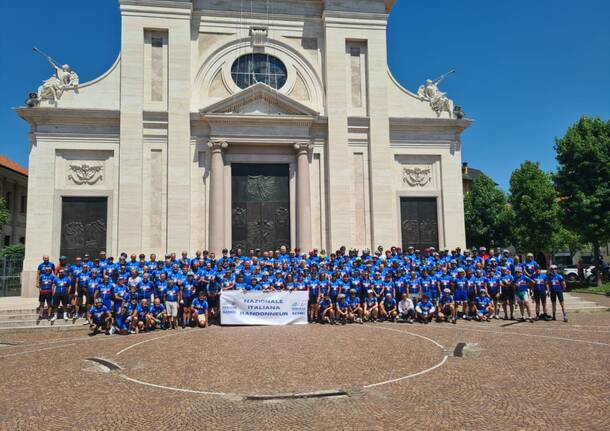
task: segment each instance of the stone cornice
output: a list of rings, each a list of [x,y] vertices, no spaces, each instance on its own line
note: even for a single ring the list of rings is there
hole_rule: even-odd
[[[436,130],[440,131],[445,130],[460,133],[469,127],[474,121],[470,119],[457,119],[427,118],[405,117],[391,117],[389,120],[391,129],[429,130],[432,131]]]
[[[21,107],[12,109],[23,119],[32,125],[47,124],[88,124],[118,122],[120,119],[120,114],[118,110],[81,109],[83,108],[76,109],[45,107],[37,107],[33,108]]]
[[[216,114],[201,114],[200,118],[210,124],[226,124],[224,125],[235,124],[241,126],[257,126],[272,127],[275,125],[289,125],[301,127],[308,127],[312,125],[314,121],[314,116],[298,115],[250,115],[227,113],[220,113]],[[197,118],[190,117],[194,120]]]

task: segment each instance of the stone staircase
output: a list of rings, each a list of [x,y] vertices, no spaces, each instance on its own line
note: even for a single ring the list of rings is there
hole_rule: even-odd
[[[30,330],[35,329],[51,328],[61,330],[79,329],[83,328],[84,319],[80,319],[74,322],[70,319],[67,322],[62,319],[56,320],[53,325],[46,319],[38,321],[38,316],[37,309],[38,303],[36,298],[7,297],[5,298],[0,298],[0,331]]]
[[[568,312],[592,312],[609,311],[610,308],[599,304],[595,302],[586,300],[582,298],[575,296],[568,292],[564,292],[564,304]]]

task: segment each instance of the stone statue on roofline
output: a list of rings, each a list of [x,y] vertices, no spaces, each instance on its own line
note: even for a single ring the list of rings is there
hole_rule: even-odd
[[[66,89],[77,89],[79,85],[79,78],[76,72],[73,71],[68,64],[60,66],[56,63],[52,57],[44,53],[35,47],[34,51],[44,56],[54,70],[54,74],[43,82],[38,88],[37,93],[30,95],[27,102],[28,106],[34,106],[42,100],[47,100],[56,101],[60,99]]]
[[[429,101],[431,107],[436,113],[439,118],[442,112],[448,112],[450,118],[453,118],[454,110],[453,101],[447,97],[446,93],[440,91],[438,87],[443,80],[449,75],[456,72],[453,69],[434,80],[427,79],[424,84],[419,87],[418,92],[418,96],[424,100]]]

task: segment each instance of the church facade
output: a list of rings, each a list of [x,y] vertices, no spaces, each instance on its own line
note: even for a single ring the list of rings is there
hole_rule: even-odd
[[[29,186],[23,295],[33,294],[35,268],[42,255],[74,257],[103,250],[115,256],[122,252],[164,253],[207,249],[219,253],[223,248],[274,249],[283,244],[306,252],[313,248],[333,250],[343,245],[360,249],[394,245],[449,248],[465,245],[460,134],[471,124],[438,88],[441,80],[427,81],[416,93],[404,89],[388,71],[386,48],[387,19],[395,1],[389,0],[266,0],[121,0],[121,55],[105,74],[89,82],[79,83],[77,73],[48,59],[55,72],[17,113],[30,124]]]

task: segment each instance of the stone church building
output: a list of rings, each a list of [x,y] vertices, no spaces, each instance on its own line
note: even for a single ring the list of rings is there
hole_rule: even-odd
[[[170,251],[208,249],[217,253],[226,247],[274,249],[283,244],[306,251],[312,248],[333,250],[342,245],[359,248],[395,245],[446,248],[465,246],[460,135],[471,123],[438,88],[441,80],[427,81],[415,92],[402,88],[387,67],[387,22],[394,0],[121,0],[121,54],[107,72],[90,82],[78,83],[78,58],[73,61],[74,70],[49,58],[54,74],[28,99],[28,106],[15,111],[31,125],[24,295],[32,283],[35,267],[42,255],[74,257],[88,253],[96,257],[101,249],[116,257],[121,251],[164,254]]]

